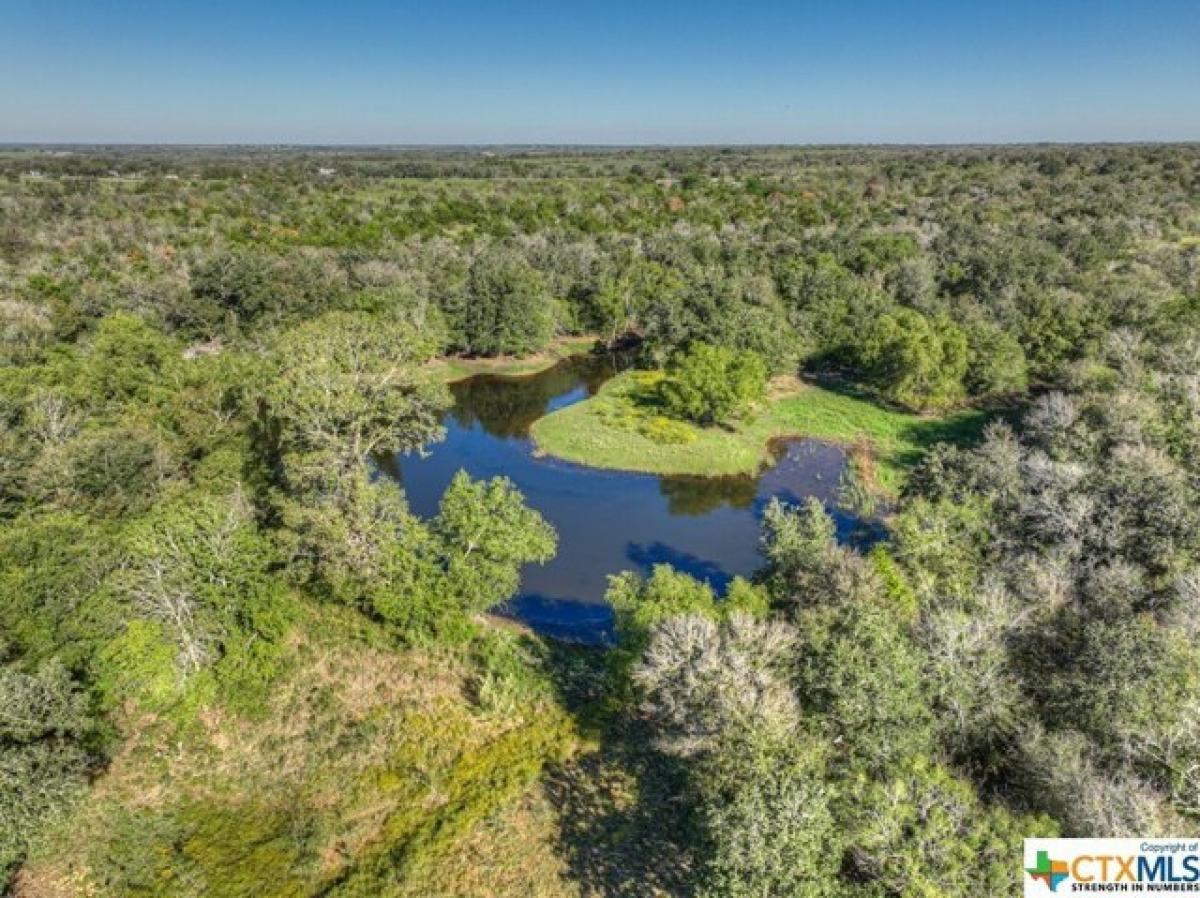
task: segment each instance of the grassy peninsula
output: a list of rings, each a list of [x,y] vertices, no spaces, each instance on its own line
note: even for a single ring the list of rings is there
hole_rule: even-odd
[[[839,443],[855,449],[856,463],[882,493],[896,494],[907,473],[929,447],[940,441],[968,442],[979,435],[987,416],[979,410],[958,411],[936,418],[883,407],[853,388],[820,386],[789,377],[773,380],[765,403],[753,416],[728,426],[701,427],[663,416],[652,395],[663,374],[651,371],[629,371],[610,380],[592,399],[551,413],[534,424],[531,433],[541,453],[592,466],[673,475],[733,475],[755,472],[767,459],[771,440],[788,436],[802,436]]]

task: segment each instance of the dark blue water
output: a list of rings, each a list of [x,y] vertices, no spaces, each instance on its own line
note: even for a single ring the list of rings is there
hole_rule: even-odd
[[[539,416],[590,397],[615,370],[614,359],[590,356],[568,359],[545,373],[526,377],[477,376],[453,385],[455,405],[446,418],[446,440],[430,447],[428,456],[400,455],[382,466],[402,483],[413,511],[423,517],[435,515],[441,495],[458,469],[465,469],[474,479],[506,475],[559,533],[558,553],[550,563],[525,567],[520,594],[499,610],[548,635],[586,641],[605,641],[612,636],[612,613],[603,598],[610,575],[629,569],[648,575],[654,565],[668,563],[723,590],[735,575],[748,575],[763,563],[758,548],[760,515],[772,496],[794,502],[816,495],[832,510],[843,538],[856,528],[857,520],[836,508],[835,499],[846,456],[838,446],[811,440],[790,441],[776,447],[776,463],[757,476],[726,478],[667,477],[596,469],[535,455],[527,430]]]

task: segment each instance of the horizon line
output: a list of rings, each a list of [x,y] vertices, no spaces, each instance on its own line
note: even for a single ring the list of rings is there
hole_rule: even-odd
[[[323,142],[293,141],[232,141],[218,142],[178,141],[0,140],[0,149],[61,147],[102,148],[114,147],[127,148],[155,147],[189,149],[253,148],[258,149],[380,149],[407,150],[436,149],[600,149],[611,150],[634,149],[784,149],[897,148],[994,148],[1075,147],[1200,146],[1200,137],[1183,139],[1105,140],[956,141],[741,142],[549,142],[545,141],[511,142],[466,141],[454,142]]]

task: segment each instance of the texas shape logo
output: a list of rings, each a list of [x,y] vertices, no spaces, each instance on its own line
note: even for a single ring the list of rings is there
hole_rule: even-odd
[[[1068,866],[1066,861],[1051,860],[1047,851],[1039,850],[1036,855],[1037,859],[1035,867],[1025,869],[1032,880],[1042,880],[1049,888],[1053,892],[1057,891],[1058,885],[1069,877]]]

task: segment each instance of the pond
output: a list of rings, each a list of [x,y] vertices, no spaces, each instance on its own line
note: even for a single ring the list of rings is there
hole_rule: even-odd
[[[786,440],[774,447],[775,463],[756,476],[706,478],[661,476],[597,469],[535,455],[528,428],[546,413],[589,398],[621,365],[618,357],[593,355],[568,358],[547,371],[529,376],[478,375],[451,385],[455,403],[445,418],[446,439],[429,447],[426,457],[408,453],[387,459],[381,467],[402,484],[413,512],[425,518],[436,513],[439,499],[457,470],[464,469],[475,479],[506,475],[558,532],[558,555],[545,565],[529,565],[522,571],[521,592],[498,610],[549,636],[588,642],[606,642],[612,638],[613,616],[604,599],[609,575],[630,569],[648,575],[655,564],[667,563],[723,590],[734,576],[750,574],[763,563],[758,550],[761,514],[772,497],[795,503],[810,495],[822,500],[836,519],[840,539],[869,538],[872,528],[836,506],[837,486],[847,458],[841,447],[813,440]]]

